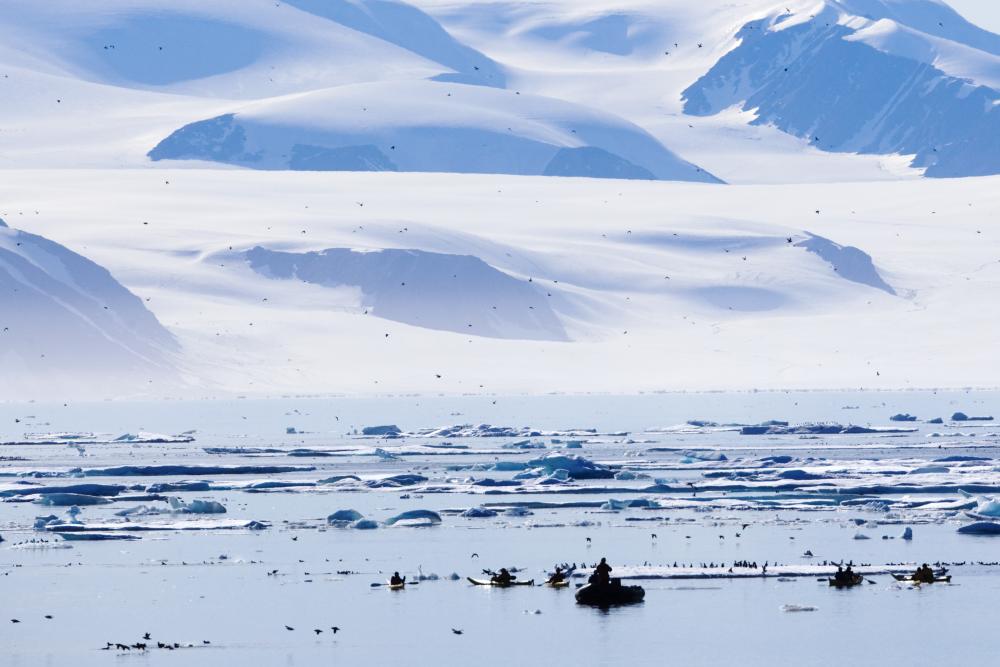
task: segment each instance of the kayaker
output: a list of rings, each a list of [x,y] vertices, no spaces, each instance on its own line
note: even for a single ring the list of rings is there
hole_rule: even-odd
[[[934,580],[934,573],[927,563],[925,563],[920,567],[918,568],[912,577],[913,581],[924,583],[932,583]]]
[[[566,580],[561,567],[557,566],[556,565],[554,573],[550,577],[547,582],[549,584],[556,584],[561,583]]]
[[[612,567],[606,562],[606,558],[602,557],[599,564],[595,568],[595,574],[597,577],[597,581],[599,585],[610,585],[610,574],[612,571]]]
[[[492,583],[504,586],[510,585],[512,581],[512,576],[506,568],[501,568],[499,572],[491,577],[491,581]]]
[[[398,571],[393,573],[392,577],[390,579],[390,585],[397,586],[405,584],[405,578],[400,577]]]

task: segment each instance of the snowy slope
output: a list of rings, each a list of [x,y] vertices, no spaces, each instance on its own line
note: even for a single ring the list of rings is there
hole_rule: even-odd
[[[973,27],[941,3],[931,0],[905,2],[866,0],[828,0],[819,7],[803,6],[792,12],[783,10],[744,25],[735,37],[735,48],[720,59],[711,70],[684,91],[686,113],[697,115],[715,114],[737,103],[756,114],[753,123],[770,124],[803,138],[823,150],[863,153],[897,153],[913,155],[913,166],[926,168],[927,176],[950,177],[1000,173],[1000,37]]]
[[[85,249],[130,289],[151,299],[147,305],[183,345],[179,365],[192,385],[185,395],[419,392],[655,391],[665,389],[893,388],[923,386],[993,386],[1000,364],[993,340],[1000,327],[997,311],[986,306],[1000,285],[1000,240],[990,220],[1000,209],[996,178],[861,184],[749,186],[478,175],[190,170],[155,170],[8,172],[0,186],[0,198],[21,210],[40,210],[31,227]],[[320,276],[254,270],[245,254],[257,247],[291,255],[291,261],[330,249],[422,251],[440,256],[421,276],[441,275],[455,256],[473,257],[470,267],[497,282],[473,281],[450,294],[425,281],[409,294],[404,317],[379,312],[379,297],[393,288],[385,265],[345,266],[334,257],[316,268]],[[541,292],[566,336],[563,341],[515,318],[502,324],[534,331],[498,337],[481,330],[455,332],[429,319],[450,303],[455,320],[480,317],[483,298],[499,298],[516,284]],[[512,314],[529,315],[535,302],[511,301]]]
[[[3,342],[0,361],[4,369],[5,393],[28,390],[41,391],[53,383],[80,393],[85,385],[100,391],[126,394],[148,389],[163,390],[159,385],[151,389],[148,384],[174,378],[171,365],[179,344],[136,297],[119,283],[102,267],[60,245],[42,237],[10,228],[0,220],[0,308]]]

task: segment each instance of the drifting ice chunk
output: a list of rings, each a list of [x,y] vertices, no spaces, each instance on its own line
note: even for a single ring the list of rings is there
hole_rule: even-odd
[[[982,521],[960,527],[957,532],[964,534],[981,535],[1000,535],[1000,523],[998,523],[987,521]]]
[[[520,517],[533,515],[533,512],[523,507],[510,507],[505,510],[504,515],[507,516]]]
[[[210,490],[209,482],[205,481],[192,481],[188,482],[168,482],[152,484],[146,487],[146,493],[155,494],[175,492],[204,492]]]
[[[546,449],[546,447],[543,443],[535,442],[528,440],[523,440],[502,445],[502,449],[518,449],[522,450],[541,449]]]
[[[185,502],[178,498],[173,497],[168,499],[168,501],[174,513],[185,514],[217,514],[226,513],[226,509],[220,502],[195,499],[190,502]]]
[[[909,474],[946,474],[950,472],[949,468],[945,466],[924,466],[916,468],[910,471]]]
[[[378,524],[376,521],[367,519],[361,519],[351,524],[351,528],[362,530],[369,530],[378,528]]]
[[[20,489],[10,489],[0,492],[0,497],[8,497],[41,494],[68,493],[76,493],[93,496],[116,496],[127,488],[121,485],[87,484],[59,486],[54,487],[36,486]]]
[[[440,524],[442,520],[440,515],[434,511],[418,509],[404,512],[393,517],[385,521],[385,525],[390,526],[400,523],[413,526],[423,525]]]
[[[142,538],[136,535],[113,533],[97,533],[80,532],[76,533],[58,533],[63,540],[70,541],[108,541],[137,540]]]
[[[98,505],[105,504],[110,504],[112,501],[104,497],[87,495],[72,493],[52,493],[39,496],[33,503],[48,506]]]
[[[957,421],[961,422],[968,421],[993,421],[993,416],[971,417],[966,414],[962,412],[955,412],[951,417],[951,421]]]
[[[361,482],[360,478],[354,475],[337,475],[331,477],[325,478],[317,481],[316,484],[321,485],[336,484],[346,480]]]
[[[866,540],[870,539],[868,536],[862,533],[859,532],[854,535],[853,539],[856,540]]]
[[[906,527],[901,537],[901,539],[909,541],[913,539],[913,532],[911,527]]]
[[[401,474],[377,480],[370,480],[363,483],[370,488],[390,488],[411,486],[421,482],[427,481],[428,478],[417,474]]]
[[[113,442],[120,443],[166,444],[167,443],[188,443],[192,442],[196,439],[189,434],[173,435],[168,435],[145,432],[140,432],[137,434],[132,434],[126,433],[114,438]]]
[[[248,465],[238,466],[182,465],[153,465],[151,466],[122,466],[99,469],[88,469],[82,471],[83,475],[96,477],[119,476],[127,477],[144,476],[208,475],[228,475],[273,474],[300,472],[308,472],[316,469],[311,466],[260,466]]]
[[[495,517],[498,513],[494,510],[483,507],[476,507],[474,508],[470,508],[461,513],[461,516],[465,518],[484,518]]]
[[[729,460],[723,453],[717,453],[698,451],[692,451],[690,450],[682,452],[682,456],[693,461],[717,461],[721,462]]]
[[[818,611],[818,608],[814,606],[804,605],[789,604],[785,604],[780,607],[781,611],[786,612],[809,612]]]
[[[889,421],[902,422],[912,422],[917,420],[917,417],[908,413],[900,413],[891,416]]]
[[[396,425],[392,424],[390,425],[382,425],[363,427],[362,434],[366,436],[397,437],[401,434],[401,430]]]
[[[327,522],[332,525],[345,524],[357,521],[363,518],[363,515],[358,511],[351,509],[342,509],[333,513],[327,517]]]
[[[492,471],[521,471],[525,470],[526,466],[523,462],[507,461],[498,461],[488,468]]]
[[[611,511],[615,511],[627,509],[629,506],[629,501],[625,501],[612,499],[610,499],[600,506],[601,510]]]
[[[608,467],[597,464],[579,455],[569,455],[553,452],[543,457],[529,461],[528,466],[542,468],[547,474],[551,474],[558,469],[566,470],[570,478],[577,479],[610,479],[615,475]]]

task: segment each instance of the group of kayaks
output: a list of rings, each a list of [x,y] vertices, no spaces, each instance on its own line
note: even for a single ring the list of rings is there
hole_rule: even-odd
[[[918,578],[913,575],[895,574],[890,575],[897,581],[911,583],[915,585],[938,583],[950,583],[952,576],[946,575],[943,570],[934,574],[933,578]],[[859,574],[853,574],[850,578],[844,579],[829,578],[828,580],[830,587],[845,588],[849,588],[864,583],[865,577]]]
[[[620,579],[612,579],[610,584],[604,585],[589,583],[578,588],[575,595],[576,601],[581,604],[604,607],[642,602],[646,593],[642,587],[634,585],[622,585]],[[466,578],[471,585],[501,588],[535,586],[535,579],[504,582],[489,579]],[[916,585],[935,583],[950,583],[952,577],[943,571],[937,572],[932,580],[916,578],[912,575],[891,574],[896,581],[912,583]],[[849,588],[864,583],[865,577],[860,574],[853,574],[847,579],[828,578],[830,587]],[[541,586],[553,588],[567,588],[571,585],[568,580],[544,582]],[[401,590],[405,588],[405,583],[388,584],[389,590]]]

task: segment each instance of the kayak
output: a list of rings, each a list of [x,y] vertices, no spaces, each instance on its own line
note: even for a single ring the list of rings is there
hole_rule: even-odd
[[[403,590],[405,587],[405,581],[404,583],[398,584],[387,584],[387,588],[390,590]]]
[[[950,583],[951,579],[951,575],[943,576],[937,576],[931,581],[915,581],[911,575],[892,574],[893,578],[897,581],[919,584],[926,583]]]
[[[501,588],[505,588],[515,586],[534,586],[534,580],[514,580],[507,584],[502,584],[488,580],[478,580],[471,577],[467,577],[467,580],[472,584],[480,586],[491,586]]]
[[[639,586],[622,586],[619,580],[613,580],[612,584],[603,586],[599,585],[588,584],[578,589],[575,596],[577,603],[603,607],[636,603],[641,602],[644,598],[645,590]]]
[[[548,587],[555,588],[567,588],[569,585],[569,581],[565,580],[557,582],[547,582],[543,585]]]
[[[838,581],[832,577],[828,579],[830,585],[839,588],[849,588],[863,583],[864,579],[863,575],[855,574],[850,581]]]

